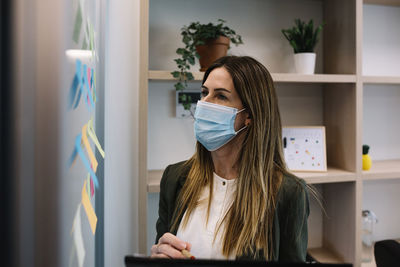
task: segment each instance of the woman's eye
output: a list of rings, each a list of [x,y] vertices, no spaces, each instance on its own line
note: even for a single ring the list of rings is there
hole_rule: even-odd
[[[208,95],[208,92],[206,91],[201,91],[201,96],[204,97]]]
[[[227,100],[227,97],[225,95],[221,94],[220,93],[217,97],[219,98],[217,99],[223,100]]]

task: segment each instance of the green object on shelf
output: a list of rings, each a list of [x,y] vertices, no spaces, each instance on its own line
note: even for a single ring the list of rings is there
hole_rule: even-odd
[[[367,145],[363,145],[363,155],[365,155],[369,153],[369,151],[370,147]]]
[[[186,46],[183,48],[179,48],[175,51],[181,58],[174,59],[179,70],[171,72],[171,75],[178,80],[175,85],[175,89],[182,91],[187,88],[187,82],[194,79],[193,75],[190,71],[190,66],[195,64],[196,58],[199,59],[199,55],[196,50],[196,46],[203,45],[205,44],[206,40],[215,39],[220,36],[228,37],[232,43],[236,45],[243,44],[242,37],[233,30],[224,24],[226,21],[218,18],[218,24],[209,23],[207,24],[202,24],[199,22],[192,22],[189,26],[185,26],[181,29],[182,41]],[[186,96],[185,94],[182,94],[180,99],[183,105],[185,110],[190,110],[191,104],[191,98]]]
[[[315,47],[318,41],[318,36],[324,25],[324,24],[319,25],[314,32],[314,24],[312,18],[308,23],[304,22],[299,19],[295,19],[295,26],[290,29],[283,29],[281,30],[283,34],[289,42],[293,48],[295,53],[301,53],[314,52]]]

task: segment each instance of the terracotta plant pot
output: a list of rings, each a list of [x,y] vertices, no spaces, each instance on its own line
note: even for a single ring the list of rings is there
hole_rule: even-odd
[[[229,37],[222,36],[217,37],[219,38],[207,40],[205,44],[196,47],[196,51],[200,56],[199,60],[200,64],[200,71],[204,71],[217,59],[227,55],[227,51],[229,47],[230,41]]]

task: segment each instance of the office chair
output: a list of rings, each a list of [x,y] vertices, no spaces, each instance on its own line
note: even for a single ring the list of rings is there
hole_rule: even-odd
[[[375,243],[374,250],[375,259],[377,266],[378,267],[396,267],[400,266],[400,243],[399,243],[394,240],[383,240]]]

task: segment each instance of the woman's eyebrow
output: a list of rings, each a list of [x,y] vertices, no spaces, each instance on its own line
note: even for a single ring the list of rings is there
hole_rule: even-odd
[[[215,88],[214,91],[224,91],[230,93],[232,92],[227,89],[223,88]],[[209,90],[206,86],[202,85],[201,88],[203,88],[207,90]]]
[[[214,91],[224,91],[230,93],[232,92],[227,89],[223,88],[215,88]]]

